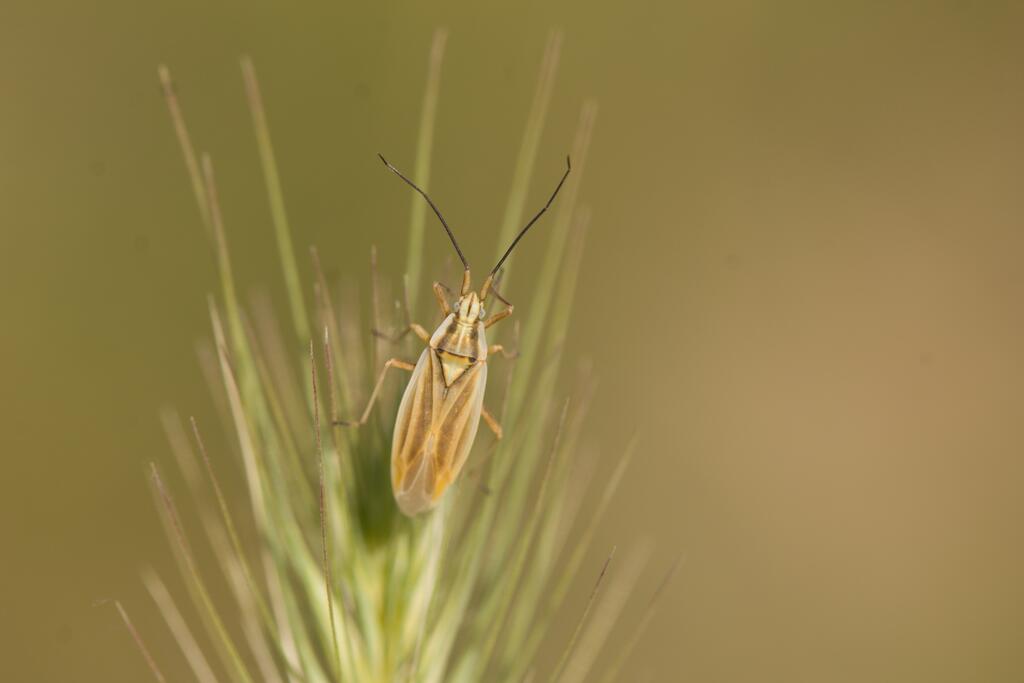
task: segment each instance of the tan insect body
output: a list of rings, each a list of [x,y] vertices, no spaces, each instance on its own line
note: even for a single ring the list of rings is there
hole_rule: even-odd
[[[399,407],[393,434],[391,461],[392,489],[400,509],[408,515],[414,515],[434,507],[450,484],[460,473],[474,441],[481,416],[487,377],[487,348],[484,322],[479,314],[482,310],[475,292],[460,300],[456,313],[450,313],[430,338],[416,365]]]
[[[568,168],[547,203],[520,232],[484,282],[479,293],[471,290],[469,266],[439,210],[424,192],[381,157],[384,164],[424,197],[441,221],[465,267],[460,295],[453,307],[449,304],[446,287],[435,281],[433,289],[445,318],[431,336],[421,325],[412,323],[395,340],[411,330],[427,344],[415,365],[393,358],[385,363],[364,412],[358,421],[338,424],[356,425],[366,423],[389,368],[396,367],[413,372],[398,408],[393,434],[391,458],[391,482],[396,503],[404,514],[411,516],[428,511],[437,505],[448,488],[458,477],[470,453],[482,418],[498,438],[502,437],[502,428],[483,405],[487,376],[487,357],[497,352],[510,357],[501,345],[487,346],[486,329],[512,314],[513,306],[495,290],[495,275],[518,241],[551,204],[569,173]],[[491,293],[506,306],[502,310],[486,318],[484,303]]]

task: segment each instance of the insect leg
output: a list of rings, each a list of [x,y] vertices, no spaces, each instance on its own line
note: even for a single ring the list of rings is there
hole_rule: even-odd
[[[408,371],[414,371],[415,365],[398,359],[392,358],[385,363],[365,408],[361,416],[358,421],[334,420],[333,424],[341,426],[360,426],[366,423],[373,406],[377,399],[388,369],[395,367]]]
[[[439,305],[444,315],[448,315],[452,312],[450,306],[448,299],[445,295],[446,292],[449,297],[453,295],[449,287],[438,281],[433,283],[433,289]]]
[[[425,342],[429,342],[430,336],[428,332],[420,325],[412,322],[408,302],[408,284],[406,279],[403,286],[404,295],[402,303],[406,323],[406,327],[397,333],[389,334],[377,328],[373,328],[371,331],[375,337],[396,343],[402,339],[410,331],[412,331]]]
[[[503,344],[495,344],[488,347],[488,355],[499,353],[506,359],[516,359],[519,355],[519,351],[507,351]]]
[[[485,328],[488,328],[512,314],[514,307],[510,305],[505,309],[493,314],[484,322]]]
[[[495,286],[490,286],[490,292],[500,301],[504,304],[507,308],[490,316],[485,322],[485,329],[489,327],[512,314],[514,306],[499,293]],[[497,279],[499,281],[503,271],[498,273]]]
[[[515,349],[507,350],[503,344],[493,344],[488,347],[488,356],[499,353],[506,359],[515,359],[519,357],[520,353],[518,349],[519,345],[520,329],[519,320],[514,322],[513,331],[515,341],[514,345]]]
[[[488,408],[481,406],[481,416],[487,425],[499,440],[503,438],[503,431],[501,425],[491,413],[486,409]]]
[[[393,343],[399,342],[408,332],[412,331],[425,342],[429,342],[430,338],[430,334],[425,328],[418,324],[414,323],[410,323],[406,328],[396,334],[390,335],[378,329],[373,329],[372,333],[375,337],[383,339]]]

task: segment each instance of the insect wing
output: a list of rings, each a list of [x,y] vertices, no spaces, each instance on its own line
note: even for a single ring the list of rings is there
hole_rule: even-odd
[[[434,350],[427,348],[421,354],[399,407],[393,435],[391,469],[393,492],[401,511],[411,516],[428,510],[435,506],[448,486],[459,474],[471,449],[478,428],[487,374],[486,362],[476,362],[449,387],[445,386],[441,364]]]

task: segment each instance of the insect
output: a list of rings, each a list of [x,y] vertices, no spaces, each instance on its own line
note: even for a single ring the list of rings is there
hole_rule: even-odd
[[[413,372],[398,408],[392,440],[391,479],[395,500],[404,514],[413,516],[432,509],[459,474],[469,454],[482,418],[499,440],[502,436],[502,426],[483,405],[487,376],[488,356],[498,353],[508,355],[501,344],[487,346],[486,329],[511,315],[514,307],[495,288],[495,278],[502,265],[525,234],[551,205],[571,171],[571,161],[566,157],[566,170],[547,202],[517,235],[483,282],[479,293],[472,290],[470,266],[442,214],[428,195],[382,156],[378,155],[385,166],[422,196],[440,220],[464,267],[460,296],[453,303],[449,301],[452,291],[440,282],[433,283],[433,290],[445,318],[432,335],[421,325],[410,323],[395,339],[412,331],[427,344],[415,365],[396,358],[386,361],[362,414],[358,421],[339,421],[335,424],[354,426],[366,423],[390,368]],[[483,306],[491,294],[505,306],[488,317]]]

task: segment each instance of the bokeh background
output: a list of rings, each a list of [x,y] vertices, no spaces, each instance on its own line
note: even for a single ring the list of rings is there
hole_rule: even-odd
[[[197,144],[215,159],[239,278],[246,292],[263,287],[283,305],[269,214],[237,60],[250,53],[260,76],[299,254],[315,243],[333,275],[366,283],[370,244],[379,244],[384,276],[400,279],[410,200],[373,157],[378,150],[411,168],[432,31],[448,27],[431,185],[473,260],[489,259],[546,38],[553,26],[564,29],[564,51],[529,203],[539,204],[560,170],[582,103],[591,96],[601,105],[581,198],[594,211],[570,339],[572,353],[592,363],[601,380],[590,423],[598,476],[607,473],[634,431],[643,444],[594,546],[594,573],[613,544],[625,555],[651,540],[654,553],[626,619],[636,619],[661,576],[679,554],[685,559],[631,663],[629,681],[1024,681],[1024,361],[1024,4],[1007,2],[608,2],[152,3],[6,2],[0,13],[0,359],[0,539],[0,678],[12,681],[137,681],[149,674],[111,607],[92,608],[95,598],[120,598],[172,675],[178,654],[137,579],[140,566],[172,564],[144,478],[145,463],[170,459],[157,413],[166,404],[213,422],[213,408],[195,358],[195,341],[208,334],[205,296],[216,289],[214,266],[155,78],[159,62],[172,67]],[[510,298],[527,300],[544,241],[524,242]],[[428,258],[443,262],[449,250],[439,232],[428,232]]]

